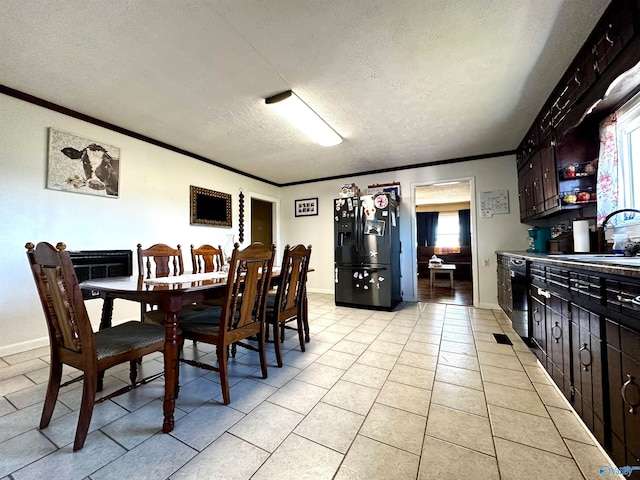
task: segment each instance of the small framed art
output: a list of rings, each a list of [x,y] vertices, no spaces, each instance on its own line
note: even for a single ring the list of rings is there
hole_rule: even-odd
[[[295,217],[306,216],[314,216],[318,215],[318,198],[309,198],[307,199],[303,199],[295,200]]]

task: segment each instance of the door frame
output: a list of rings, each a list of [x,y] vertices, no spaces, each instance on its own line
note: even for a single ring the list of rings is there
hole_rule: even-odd
[[[411,216],[411,240],[410,244],[411,262],[411,276],[413,288],[413,298],[418,302],[417,261],[417,244],[416,240],[417,236],[416,205],[416,187],[428,186],[446,182],[468,182],[470,187],[471,232],[472,275],[472,290],[473,306],[479,305],[478,286],[478,259],[477,236],[476,193],[475,176],[469,177],[444,178],[428,181],[411,183],[411,202],[410,206]]]
[[[252,216],[251,203],[251,199],[255,199],[267,202],[272,203],[272,237],[276,247],[276,255],[274,265],[279,264],[279,257],[280,259],[282,249],[280,247],[281,243],[280,220],[280,199],[275,197],[255,192],[247,192],[248,199],[245,203],[245,207],[247,211],[246,217],[249,221],[248,235],[245,235],[245,241],[250,243],[252,226],[251,223]]]

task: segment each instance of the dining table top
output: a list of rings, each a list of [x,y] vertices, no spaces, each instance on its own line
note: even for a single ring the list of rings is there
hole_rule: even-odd
[[[203,273],[189,273],[181,275],[155,278],[145,278],[139,275],[124,276],[90,279],[80,282],[80,288],[87,290],[94,290],[103,293],[113,293],[124,294],[128,293],[139,294],[179,293],[194,292],[222,287],[226,285],[229,272],[218,271]],[[280,275],[280,268],[275,266],[272,270],[272,279],[277,280]]]

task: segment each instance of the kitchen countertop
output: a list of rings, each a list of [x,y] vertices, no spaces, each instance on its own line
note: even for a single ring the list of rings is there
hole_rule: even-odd
[[[631,277],[640,278],[640,257],[634,257],[614,256],[603,254],[591,254],[587,253],[581,254],[548,254],[534,253],[523,251],[496,251],[496,254],[521,258],[532,261],[554,264],[561,266],[569,267],[596,272]]]

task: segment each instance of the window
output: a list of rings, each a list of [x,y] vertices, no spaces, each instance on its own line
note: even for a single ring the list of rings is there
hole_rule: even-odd
[[[617,131],[619,166],[619,208],[640,208],[640,93],[618,111],[617,118]],[[634,218],[634,213],[626,213],[624,219],[629,220]]]
[[[460,229],[458,212],[440,212],[438,219],[436,243],[436,247],[445,248],[459,248],[459,233]]]

